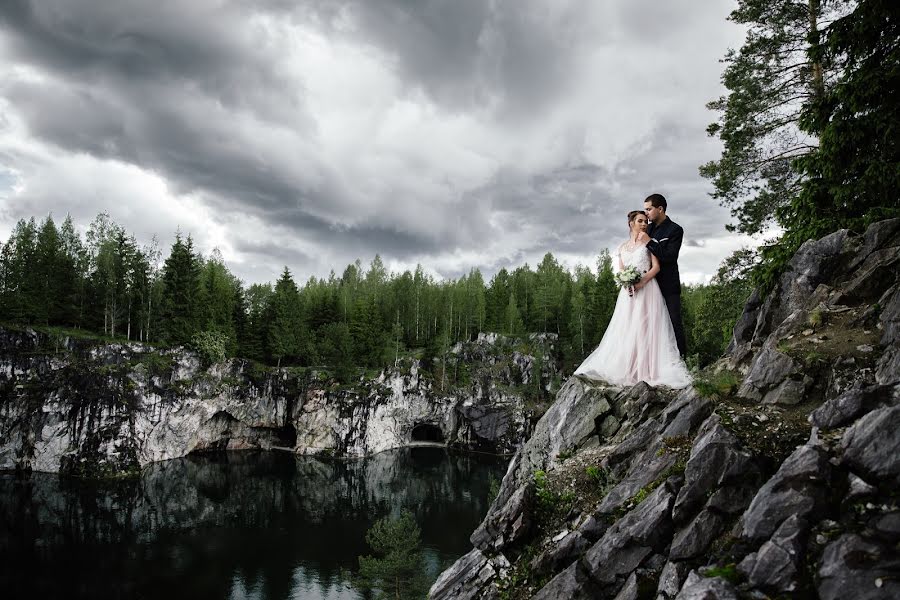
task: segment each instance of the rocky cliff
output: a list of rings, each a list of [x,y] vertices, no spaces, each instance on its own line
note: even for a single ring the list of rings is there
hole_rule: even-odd
[[[324,372],[307,369],[271,369],[236,359],[204,368],[194,354],[183,349],[161,350],[139,344],[113,344],[22,330],[0,329],[0,470],[30,470],[90,476],[105,476],[134,472],[149,463],[184,456],[193,451],[215,449],[278,448],[299,453],[359,457],[420,442],[438,443],[468,449],[511,454],[531,430],[533,412],[557,378],[554,360],[534,358],[553,355],[554,336],[536,336],[524,341],[489,335],[451,349],[447,364],[463,372],[452,386],[425,373],[416,359],[350,385],[339,385]]]
[[[527,443],[516,453],[486,518],[470,538],[474,548],[440,576],[430,591],[432,599],[517,598],[714,599],[759,598],[900,598],[900,510],[897,505],[900,462],[900,219],[873,224],[862,237],[843,230],[803,245],[774,290],[767,295],[754,294],[736,326],[729,354],[688,388],[677,393],[640,384],[627,390],[572,378],[564,384]]]

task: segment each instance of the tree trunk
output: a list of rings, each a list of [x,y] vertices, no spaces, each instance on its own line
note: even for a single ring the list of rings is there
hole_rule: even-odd
[[[812,79],[811,86],[813,94],[817,100],[822,98],[824,94],[824,78],[823,65],[821,61],[821,54],[819,49],[820,43],[820,36],[817,23],[821,10],[820,4],[821,0],[809,0],[809,24],[810,28],[809,35],[810,53],[812,60]]]
[[[110,314],[110,321],[111,325],[110,327],[111,333],[111,337],[115,337],[116,313],[117,309],[116,302],[114,297],[111,303]]]
[[[582,315],[579,319],[580,334],[580,338],[581,354],[583,357],[584,353],[584,326],[583,328],[584,319]]]

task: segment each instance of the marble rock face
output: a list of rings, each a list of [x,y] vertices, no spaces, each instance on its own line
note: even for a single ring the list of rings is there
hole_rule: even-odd
[[[512,454],[529,430],[524,399],[515,386],[537,375],[535,364],[540,366],[542,380],[550,381],[556,370],[555,363],[513,351],[509,340],[485,337],[457,348],[456,359],[471,361],[472,385],[441,389],[415,360],[349,386],[338,386],[313,371],[300,374],[289,369],[260,369],[243,360],[230,360],[204,368],[194,354],[179,348],[161,351],[138,344],[100,344],[67,338],[53,341],[33,331],[0,330],[0,469],[18,469],[102,476],[139,469],[149,463],[179,457],[194,451],[225,449],[282,449],[299,453],[359,457],[418,443],[437,443],[475,450]],[[501,373],[497,378],[482,377],[479,368]],[[553,336],[544,336],[533,345],[551,345]]]

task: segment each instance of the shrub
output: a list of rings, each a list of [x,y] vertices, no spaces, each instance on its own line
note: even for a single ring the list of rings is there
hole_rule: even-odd
[[[202,364],[206,367],[217,362],[225,361],[226,355],[226,350],[229,340],[227,335],[218,331],[202,331],[197,333],[192,337],[190,346],[198,354]]]

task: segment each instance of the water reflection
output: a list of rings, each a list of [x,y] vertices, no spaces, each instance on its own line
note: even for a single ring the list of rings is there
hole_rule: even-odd
[[[237,452],[174,460],[152,465],[137,480],[97,485],[37,473],[21,482],[8,475],[0,475],[0,588],[16,597],[133,597],[150,598],[355,599],[361,596],[342,580],[341,569],[356,568],[356,556],[367,552],[363,535],[377,518],[404,508],[414,511],[421,530],[432,575],[469,549],[468,536],[486,512],[490,477],[500,478],[506,465],[498,459],[477,455],[452,455],[441,449],[419,448],[382,453],[361,462],[328,461],[282,453]]]

